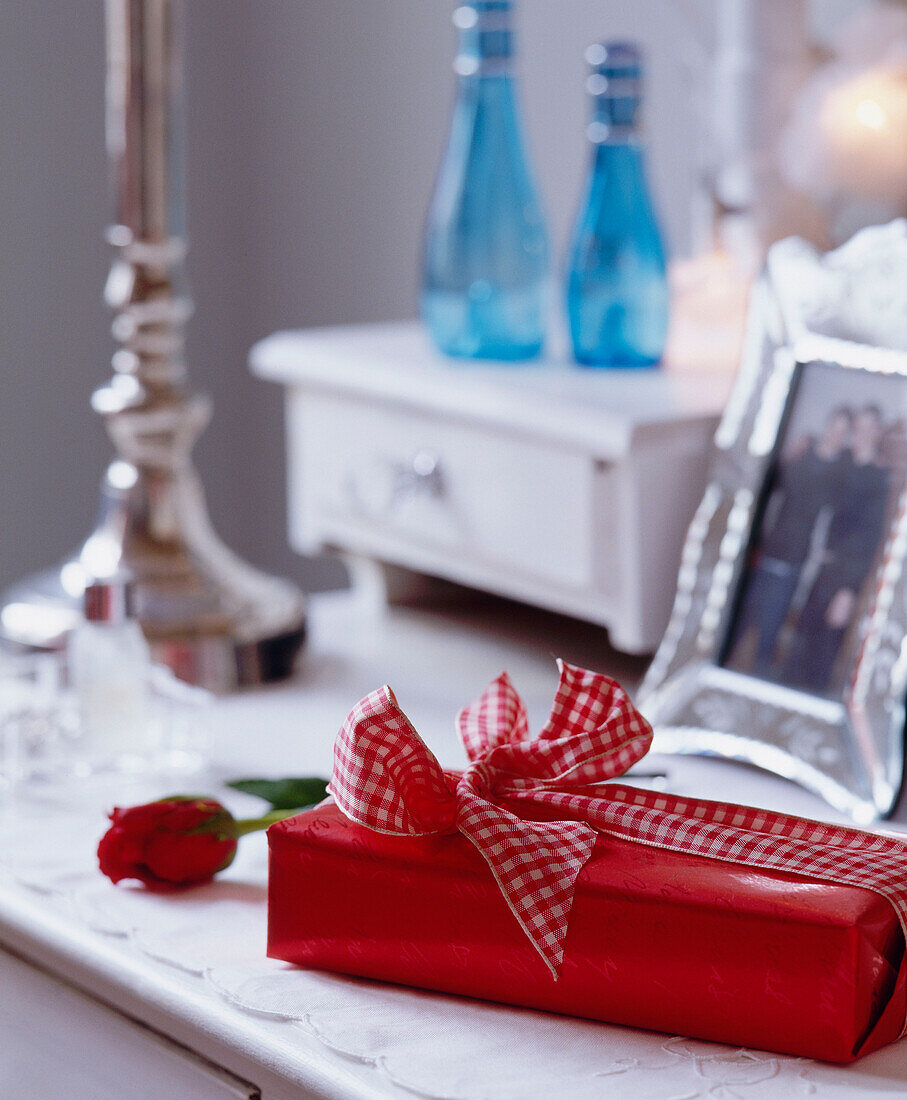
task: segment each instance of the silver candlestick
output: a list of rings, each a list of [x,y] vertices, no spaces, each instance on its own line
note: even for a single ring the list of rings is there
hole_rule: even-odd
[[[106,302],[116,311],[112,329],[117,344],[111,381],[93,395],[92,406],[102,416],[117,453],[103,480],[98,525],[75,556],[57,569],[22,582],[6,594],[0,616],[0,633],[9,642],[36,648],[57,648],[80,617],[84,590],[89,581],[127,572],[135,579],[137,613],[155,655],[186,680],[218,690],[287,676],[305,635],[305,597],[293,584],[255,571],[228,550],[213,531],[189,452],[210,418],[210,401],[187,390],[183,328],[192,311],[183,275],[186,246],[183,230],[181,0],[107,0],[107,148],[115,186],[116,220],[106,235],[117,251],[105,289]]]

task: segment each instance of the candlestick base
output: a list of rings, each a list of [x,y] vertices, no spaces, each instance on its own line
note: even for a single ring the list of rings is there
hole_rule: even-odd
[[[254,570],[225,547],[210,526],[198,480],[190,465],[173,477],[120,460],[112,463],[103,480],[99,524],[78,552],[58,567],[25,579],[6,592],[0,608],[0,640],[18,647],[49,650],[62,648],[71,629],[81,620],[84,588],[93,579],[125,571],[135,579],[136,613],[156,658],[167,665],[182,679],[218,692],[288,677],[305,637],[305,599],[296,585]],[[162,501],[173,524],[163,536],[152,519],[160,519]]]

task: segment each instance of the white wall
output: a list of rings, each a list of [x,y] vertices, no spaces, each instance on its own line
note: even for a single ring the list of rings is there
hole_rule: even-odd
[[[215,524],[229,543],[247,558],[312,584],[331,583],[339,571],[303,564],[286,548],[283,514],[283,449],[280,394],[248,376],[244,361],[250,343],[275,328],[413,316],[419,228],[445,134],[453,86],[450,65],[454,43],[447,0],[188,0],[188,143],[189,269],[197,310],[188,335],[191,381],[215,396],[215,419],[196,451]],[[97,0],[55,0],[54,4],[0,2],[0,585],[61,555],[86,535],[94,512],[97,480],[110,448],[87,403],[91,390],[106,379],[111,348],[100,294],[109,258],[101,239],[107,213],[103,143],[102,4]],[[524,0],[520,5],[520,65],[528,130],[561,259],[585,164],[582,51],[589,40],[615,36],[639,37],[649,48],[652,176],[674,250],[687,247],[695,126],[680,66],[677,10],[697,6],[661,0]]]

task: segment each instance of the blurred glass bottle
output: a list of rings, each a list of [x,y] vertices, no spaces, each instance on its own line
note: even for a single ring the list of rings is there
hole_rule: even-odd
[[[595,43],[585,52],[591,71],[586,81],[592,108],[587,134],[592,145],[592,159],[586,190],[573,238],[567,273],[567,310],[575,357],[582,365],[632,367],[656,365],[662,356],[667,332],[669,304],[664,245],[647,186],[640,120],[643,75],[640,49],[633,43]]]
[[[511,67],[513,54],[512,3],[508,0],[471,0],[454,11],[454,22],[461,36],[455,66],[459,82],[450,135],[427,217],[424,244],[421,313],[438,347],[448,355],[507,360],[524,359],[538,354],[544,341],[549,292],[548,245],[542,210],[526,154]]]
[[[123,575],[91,582],[85,589],[84,620],[71,632],[68,642],[69,671],[79,708],[85,761],[92,770],[137,770],[148,765],[152,748],[149,718],[149,674],[151,667],[150,649],[139,624],[132,614],[134,588],[131,580]]]

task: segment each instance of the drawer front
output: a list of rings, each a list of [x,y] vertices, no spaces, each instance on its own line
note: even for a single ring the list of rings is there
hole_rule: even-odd
[[[392,407],[372,406],[358,399],[298,392],[290,408],[291,445],[294,450],[292,501],[312,529],[305,534],[344,545],[344,534],[355,533],[358,550],[373,536],[376,556],[399,540],[399,562],[407,565],[405,547],[419,547],[450,559],[456,576],[456,563],[511,572],[519,578],[548,581],[573,590],[588,587],[591,578],[592,464],[590,457],[518,436],[508,436],[463,423],[448,423],[436,415]]]
[[[0,948],[0,1096],[28,1098],[32,1100],[111,1100],[160,1100],[165,1097],[202,1100],[255,1100],[261,1096],[257,1087],[239,1079],[118,1012]]]

